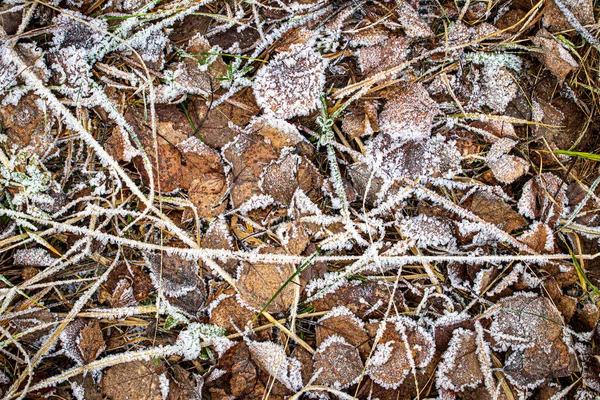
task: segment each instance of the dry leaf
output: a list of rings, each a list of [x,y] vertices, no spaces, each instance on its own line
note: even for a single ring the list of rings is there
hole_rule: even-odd
[[[421,83],[417,83],[392,91],[387,95],[388,101],[383,108],[378,119],[380,129],[395,139],[404,140],[421,140],[426,139],[430,136],[434,117],[439,113],[438,106],[436,102],[432,100],[427,91]]]
[[[468,207],[468,209],[486,221],[496,225],[509,233],[526,226],[526,221],[505,202],[502,198],[490,193],[481,191],[483,192],[476,192],[472,197],[471,203]]]
[[[509,138],[502,138],[495,142],[491,147],[486,158],[486,162],[491,169],[496,179],[503,183],[510,184],[526,173],[529,169],[529,163],[523,159],[519,157],[508,155],[510,151],[517,143]]]
[[[165,374],[166,370],[164,363],[160,360],[156,365],[154,360],[149,361],[136,361],[128,362],[116,365],[107,369],[100,384],[103,395],[113,400],[163,400],[161,389],[160,375]]]
[[[523,187],[522,194],[518,204],[519,213],[526,217],[543,222],[552,227],[557,220],[562,214],[565,209],[567,201],[566,192],[566,185],[562,184],[562,180],[550,172],[546,172],[529,180]]]
[[[239,294],[243,302],[256,311],[261,310],[295,272],[297,268],[292,264],[256,263],[250,263],[242,261],[238,270],[236,284],[239,290]],[[271,313],[278,313],[287,311],[292,304],[294,297],[294,283],[289,283],[271,303],[266,310]],[[262,252],[268,251],[272,253],[280,250],[273,248],[262,248]]]
[[[424,368],[430,363],[435,351],[435,344],[430,334],[407,317],[394,317],[387,321],[387,326],[367,367],[367,373],[372,379],[384,388],[394,389],[400,386],[411,372],[411,364],[416,368]]]
[[[380,43],[375,45],[369,45],[359,48],[356,52],[360,69],[366,75],[374,75],[378,73],[395,67],[403,63],[407,59],[410,40],[404,36],[393,36]]]
[[[361,378],[364,367],[358,351],[356,347],[346,342],[345,338],[335,335],[330,336],[321,343],[314,356],[314,368],[316,376],[315,383],[342,390],[353,385]]]
[[[324,72],[325,62],[321,55],[306,44],[297,44],[291,46],[290,50],[278,54],[265,66],[260,69],[256,75],[254,85],[254,94],[258,103],[266,112],[285,119],[306,115],[317,108],[319,104],[319,97],[323,89],[325,78]]]
[[[354,315],[349,309],[344,306],[337,306],[319,320],[315,333],[317,346],[319,346],[332,336],[340,336],[350,345],[358,349],[361,355],[365,360],[368,356],[370,351],[369,341],[369,337],[364,327],[363,322]]]
[[[577,69],[579,66],[577,62],[571,55],[568,50],[564,48],[560,42],[544,29],[540,29],[533,39],[533,43],[540,48],[540,52],[536,54],[545,65],[557,78],[560,84],[564,81],[569,73]]]
[[[481,371],[479,360],[477,354],[477,346],[475,333],[471,331],[460,328],[454,331],[447,350],[443,354],[441,363],[437,370],[437,387],[446,390],[457,392],[461,392],[468,388],[475,388],[483,382],[484,377]]]

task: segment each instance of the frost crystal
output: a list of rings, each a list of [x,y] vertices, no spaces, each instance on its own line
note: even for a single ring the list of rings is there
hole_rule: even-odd
[[[260,342],[252,341],[247,344],[253,356],[261,367],[285,386],[292,391],[297,391],[303,387],[302,378],[302,364],[296,359],[292,357],[288,357],[285,353],[283,346],[270,342]]]
[[[254,86],[254,94],[258,103],[266,112],[285,119],[306,115],[318,107],[319,100],[325,81],[325,62],[321,55],[306,44],[298,44],[291,46],[289,51],[278,54],[264,67],[259,70],[256,76]]]
[[[402,140],[422,140],[428,138],[431,132],[433,119],[439,112],[437,103],[431,99],[427,91],[421,83],[416,83],[399,90],[389,95],[390,99],[383,108],[379,116],[378,124],[381,130],[394,138]]]
[[[507,183],[511,183],[526,173],[529,168],[529,163],[523,159],[519,157],[508,155],[509,151],[518,143],[508,138],[501,138],[492,145],[488,154],[486,160],[494,175],[500,182]]]
[[[451,225],[445,220],[439,217],[432,217],[422,214],[415,217],[407,218],[399,222],[402,234],[410,240],[415,241],[418,247],[423,248],[430,246],[443,246],[454,247],[455,243],[455,237]]]

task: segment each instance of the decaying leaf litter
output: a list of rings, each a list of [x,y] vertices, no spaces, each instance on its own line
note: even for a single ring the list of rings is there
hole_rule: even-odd
[[[306,0],[43,1],[10,0],[0,5],[0,203],[0,388],[4,398],[126,399],[242,399],[291,398],[592,399],[600,395],[598,239],[600,235],[597,152],[599,60],[598,9],[591,0],[492,1]]]

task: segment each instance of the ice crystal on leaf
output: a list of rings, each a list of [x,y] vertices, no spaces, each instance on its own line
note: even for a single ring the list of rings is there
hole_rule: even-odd
[[[254,94],[259,105],[263,108],[265,112],[286,119],[306,115],[317,108],[325,81],[325,62],[320,54],[307,44],[297,44],[291,46],[290,50],[276,55],[268,64],[260,69],[256,75],[254,85]]]
[[[523,159],[519,157],[508,155],[509,151],[518,143],[508,138],[501,138],[493,144],[486,158],[486,160],[494,175],[500,182],[507,183],[511,183],[526,173],[529,168],[529,163]]]
[[[434,217],[421,214],[415,217],[402,219],[399,223],[402,235],[406,237],[410,240],[414,240],[419,248],[424,248],[429,246],[438,247],[443,246],[450,247],[454,247],[456,240],[451,224],[446,220],[440,217]]]
[[[388,96],[388,101],[380,112],[378,121],[380,129],[385,133],[389,134],[393,138],[403,141],[408,140],[422,140],[427,139],[430,135],[434,118],[439,112],[437,103],[431,99],[427,91],[421,83],[416,83],[391,92]]]
[[[520,213],[526,217],[543,222],[553,226],[557,219],[568,211],[567,207],[568,199],[566,195],[566,185],[563,185],[561,179],[549,172],[545,172],[531,179],[524,184],[521,197],[518,202],[518,209]]]
[[[461,392],[468,388],[475,388],[484,381],[477,355],[477,346],[475,333],[471,331],[460,328],[454,331],[447,350],[443,354],[441,363],[437,370],[437,377],[436,384],[438,388],[449,390],[456,392]]]
[[[296,391],[302,388],[302,364],[295,358],[287,356],[283,347],[272,342],[265,342],[249,341],[248,346],[253,358],[260,367],[285,386],[292,391]]]
[[[177,339],[176,344],[179,348],[180,354],[187,360],[195,360],[200,356],[202,349],[202,342],[205,342],[205,345],[215,345],[220,355],[222,354],[235,343],[225,337],[227,332],[222,328],[214,325],[198,323],[191,323],[185,330],[181,331]]]
[[[367,154],[373,161],[376,172],[387,174],[388,178],[397,179],[406,178],[415,179],[427,176],[432,177],[438,177],[451,178],[461,171],[460,162],[460,154],[456,146],[456,142],[448,139],[441,135],[437,135],[427,140],[420,142],[403,142],[395,140],[388,135],[381,134],[367,144]]]
[[[371,360],[367,366],[367,372],[370,377],[384,388],[395,389],[399,387],[411,371],[416,374],[416,368],[425,368],[431,361],[435,352],[435,344],[431,335],[414,321],[406,317],[394,317],[386,321],[386,327]]]
[[[315,383],[324,385],[338,389],[344,389],[358,382],[363,372],[363,365],[358,351],[355,346],[350,345],[344,338],[336,335],[332,335],[322,342],[314,356],[315,361],[314,365],[316,377]]]
[[[51,265],[55,260],[46,249],[38,247],[37,248],[25,249],[20,249],[15,252],[14,259],[14,263],[17,265],[27,266],[46,267]]]
[[[500,301],[500,308],[496,313],[490,329],[490,333],[496,342],[496,347],[500,349],[512,348],[516,350],[522,350],[538,345],[547,345],[562,334],[563,317],[550,300],[533,293],[519,292],[510,297],[505,298]]]

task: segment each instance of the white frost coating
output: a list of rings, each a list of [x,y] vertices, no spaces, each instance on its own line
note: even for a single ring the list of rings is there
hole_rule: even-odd
[[[162,400],[166,400],[168,397],[170,390],[170,382],[168,378],[166,373],[162,373],[164,374],[159,375],[159,385],[161,393]]]
[[[437,217],[431,217],[424,214],[417,215],[419,216],[404,219],[399,222],[401,232],[407,239],[415,241],[418,248],[424,248],[430,246],[447,246],[451,248],[455,247],[456,241],[454,233],[450,224],[444,219]]]
[[[29,266],[46,267],[51,265],[55,260],[46,249],[41,248],[37,248],[23,249],[19,249],[15,251],[13,263],[16,265]]]
[[[264,67],[260,69],[256,75],[254,86],[254,92],[258,105],[264,109],[265,113],[274,115],[280,118],[292,118],[298,116],[307,115],[319,105],[319,97],[322,92],[325,81],[325,70],[326,62],[319,53],[306,44],[296,44],[291,46],[289,51],[278,54]]]
[[[202,348],[202,342],[208,345],[213,345],[220,356],[236,343],[225,337],[226,331],[222,328],[214,325],[198,323],[191,323],[186,330],[180,332],[175,345],[180,349],[180,354],[187,360],[192,360],[196,359],[200,356]]]
[[[270,195],[266,195],[262,194],[263,195],[254,195],[249,199],[242,204],[237,210],[240,214],[245,215],[249,212],[256,209],[263,209],[272,204],[276,202]]]
[[[253,356],[264,370],[268,372],[273,377],[289,389],[293,391],[298,391],[303,387],[302,378],[302,364],[295,358],[286,356],[283,346],[270,342],[263,342],[249,341],[248,346]]]
[[[346,316],[353,320],[361,329],[364,329],[364,322],[360,319],[351,311],[347,307],[343,306],[337,306],[332,309],[320,319],[319,318],[318,323],[321,323],[326,320],[330,318],[338,317],[342,316]]]
[[[70,383],[72,391],[73,397],[77,400],[85,400],[85,391],[82,385],[74,381],[71,381]]]
[[[508,138],[501,138],[492,145],[486,157],[486,161],[496,179],[503,183],[510,184],[526,173],[529,169],[529,163],[524,159],[508,154],[517,143],[516,141]]]
[[[468,380],[468,382],[462,382],[462,385],[456,386],[449,374],[452,374],[460,364],[460,358],[464,353],[465,341],[475,340],[475,333],[471,331],[459,328],[454,331],[447,349],[442,356],[442,360],[439,365],[436,374],[436,387],[457,392],[461,392],[468,388],[476,388],[483,380],[475,376],[467,376],[465,373],[469,371],[460,371],[463,379]]]

